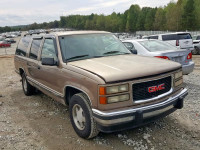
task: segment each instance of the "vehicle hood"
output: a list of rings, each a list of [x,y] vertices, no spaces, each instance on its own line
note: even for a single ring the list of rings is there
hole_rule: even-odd
[[[122,55],[112,56],[97,58],[82,60],[72,62],[68,62],[68,65],[72,65],[72,66],[80,68],[90,72],[102,78],[107,82],[117,82],[125,80],[149,76],[163,73],[171,71],[177,69],[181,68],[181,65],[175,62],[170,61],[157,58],[148,57],[144,56],[139,56],[130,54],[128,55]]]

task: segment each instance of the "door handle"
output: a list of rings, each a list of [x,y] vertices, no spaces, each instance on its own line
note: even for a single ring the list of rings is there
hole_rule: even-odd
[[[39,66],[36,68],[40,70],[40,66]]]

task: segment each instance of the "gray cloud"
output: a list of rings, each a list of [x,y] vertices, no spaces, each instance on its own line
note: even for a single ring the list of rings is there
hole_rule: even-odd
[[[149,7],[156,7],[163,6],[170,2],[170,0],[114,0],[86,0],[88,1],[75,0],[71,1],[71,0],[19,0],[7,0],[5,1],[0,1],[0,26],[6,26],[6,25],[10,26],[17,25],[30,24],[34,22],[40,23],[43,22],[47,22],[57,20],[59,19],[59,16],[64,15],[77,14],[81,14],[85,15],[93,13],[104,14],[109,14],[113,12],[114,11],[119,12],[123,12],[130,7],[131,4],[138,4],[142,7],[148,6]]]

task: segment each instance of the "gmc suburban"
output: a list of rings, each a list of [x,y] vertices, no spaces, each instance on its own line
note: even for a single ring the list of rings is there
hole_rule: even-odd
[[[137,127],[148,123],[165,116],[183,107],[183,99],[187,94],[187,90],[183,85],[183,78],[181,64],[174,62],[155,58],[133,55],[112,33],[101,31],[69,31],[65,32],[54,32],[42,35],[27,35],[22,37],[17,47],[14,61],[15,65],[16,71],[21,77],[24,94],[28,96],[33,95],[37,89],[56,100],[65,105],[69,105],[69,110],[71,123],[75,131],[80,137],[88,139],[97,135],[99,131],[108,133]]]

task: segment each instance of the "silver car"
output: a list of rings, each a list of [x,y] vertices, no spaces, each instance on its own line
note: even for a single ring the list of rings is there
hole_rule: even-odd
[[[192,72],[194,68],[194,63],[192,60],[192,54],[190,50],[185,50],[179,49],[175,47],[168,43],[161,41],[157,40],[153,40],[144,39],[140,40],[126,40],[122,41],[125,45],[132,53],[140,55],[154,57],[170,60],[177,62],[181,64],[182,64],[183,74],[186,75]]]

